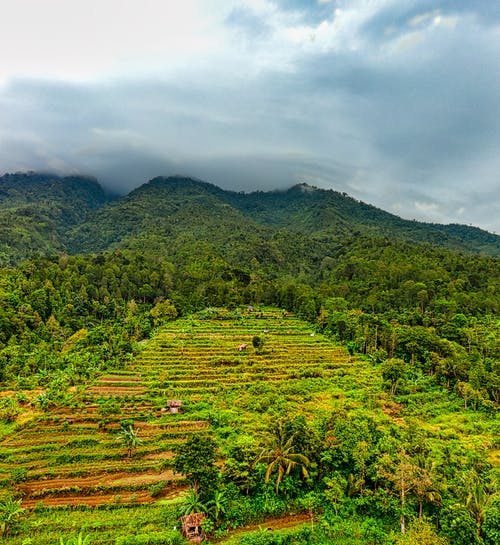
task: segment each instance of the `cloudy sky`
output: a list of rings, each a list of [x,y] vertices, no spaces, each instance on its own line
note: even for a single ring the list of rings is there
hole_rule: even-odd
[[[125,192],[157,175],[183,174],[197,177],[229,189],[244,190],[285,188],[302,181],[319,187],[333,188],[410,219],[472,224],[500,233],[500,0],[0,0],[0,172],[43,169],[58,172],[91,174],[116,191]]]

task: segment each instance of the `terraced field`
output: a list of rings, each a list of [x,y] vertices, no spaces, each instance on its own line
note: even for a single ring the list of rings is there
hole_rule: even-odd
[[[350,355],[346,351],[315,331],[312,326],[277,310],[266,309],[262,311],[213,311],[175,321],[162,328],[151,341],[144,343],[140,355],[122,368],[112,369],[92,382],[68,391],[65,405],[43,412],[34,401],[42,392],[23,392],[23,412],[13,424],[4,425],[0,430],[0,496],[14,494],[28,511],[22,532],[5,538],[6,545],[51,545],[80,528],[92,534],[95,545],[115,545],[117,536],[170,530],[179,523],[175,506],[186,488],[182,476],[174,473],[172,467],[175,446],[191,435],[212,429],[220,445],[229,444],[236,435],[249,434],[256,436],[278,415],[302,414],[312,418],[330,417],[333,409],[375,414],[380,427],[405,427],[409,418],[424,429],[437,453],[452,447],[465,461],[470,452],[483,452],[495,466],[495,428],[491,420],[479,420],[474,412],[461,410],[460,403],[450,413],[448,393],[437,391],[408,395],[406,404],[393,399],[382,388],[380,368]],[[125,422],[137,430],[142,443],[130,454],[117,435]],[[182,404],[177,414],[171,412],[172,401]],[[254,348],[255,336],[261,341],[259,349]],[[289,522],[278,519],[276,527]]]
[[[173,322],[145,346],[140,356],[125,369],[113,370],[74,394],[67,406],[49,412],[22,426],[0,443],[0,482],[22,495],[24,507],[68,505],[132,504],[153,502],[157,495],[151,487],[161,488],[161,495],[175,495],[183,489],[182,476],[174,474],[171,467],[174,446],[191,434],[206,430],[226,408],[231,406],[232,426],[259,426],[261,413],[274,402],[278,391],[301,412],[328,406],[339,396],[366,396],[371,381],[363,363],[352,359],[346,352],[299,320],[276,311],[246,312],[235,317],[227,313],[211,319],[186,319]],[[122,420],[133,421],[142,443],[130,458],[116,436]],[[170,414],[167,400],[182,400],[182,406],[178,414]],[[254,349],[251,341],[256,335],[265,341],[260,352]]]

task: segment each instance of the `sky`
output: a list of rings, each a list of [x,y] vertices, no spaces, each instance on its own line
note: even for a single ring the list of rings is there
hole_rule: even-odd
[[[317,187],[335,189],[408,219],[446,223],[472,224],[500,234],[500,0],[0,0],[0,173],[33,170],[92,175],[113,192],[125,193],[156,176],[178,174],[196,177],[227,189],[242,191],[281,189],[304,182]]]

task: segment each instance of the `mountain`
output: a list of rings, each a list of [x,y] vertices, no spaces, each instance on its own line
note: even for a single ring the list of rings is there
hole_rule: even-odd
[[[318,268],[325,257],[331,257],[354,240],[366,237],[383,245],[385,240],[436,247],[452,251],[494,256],[500,255],[500,237],[477,228],[460,225],[441,225],[408,221],[339,192],[314,188],[306,184],[298,184],[285,191],[242,193],[227,191],[209,183],[184,177],[157,177],[122,197],[114,199],[107,195],[95,179],[83,177],[60,177],[43,174],[29,173],[6,175],[0,178],[0,254],[4,263],[16,263],[32,254],[71,253],[93,253],[121,248],[138,249],[160,254],[177,263],[186,263],[201,256],[208,259],[217,256],[237,266],[251,268],[251,264],[263,266],[268,273],[309,274]]]
[[[238,194],[239,208],[252,216],[256,221],[279,228],[285,228],[317,237],[330,236],[342,237],[358,232],[364,234],[417,243],[425,242],[435,246],[458,251],[467,251],[489,255],[500,255],[500,237],[478,228],[461,225],[443,225],[406,220],[337,191],[320,189],[304,184],[299,184],[283,192],[258,192],[245,195]]]
[[[77,228],[73,234],[69,248],[74,252],[88,252],[110,248],[134,246],[138,239],[153,237],[157,243],[162,240],[170,246],[180,234],[184,236],[194,235],[198,242],[204,241],[223,250],[229,250],[234,243],[257,245],[256,237],[264,243],[277,238],[289,240],[292,244],[301,246],[304,239],[317,244],[342,244],[346,239],[356,234],[414,243],[425,243],[450,250],[497,256],[500,252],[500,237],[477,228],[459,225],[440,225],[406,220],[333,190],[318,189],[305,184],[299,184],[285,191],[242,193],[226,191],[208,183],[181,177],[158,177],[97,212],[90,220]]]
[[[87,220],[91,212],[103,206],[110,198],[94,178],[79,176],[60,177],[55,175],[30,172],[27,173],[6,174],[0,178],[0,264],[13,264],[36,254],[51,254],[66,251],[65,239],[69,230],[73,227]]]

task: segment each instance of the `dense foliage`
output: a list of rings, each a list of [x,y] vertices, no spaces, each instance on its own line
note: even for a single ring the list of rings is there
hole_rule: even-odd
[[[65,247],[64,240],[70,228],[86,220],[91,212],[103,206],[110,199],[95,179],[79,176],[60,178],[55,175],[31,173],[6,174],[0,178],[0,265],[17,263],[33,255],[44,255],[59,251],[63,251]]]

